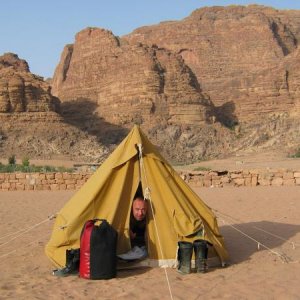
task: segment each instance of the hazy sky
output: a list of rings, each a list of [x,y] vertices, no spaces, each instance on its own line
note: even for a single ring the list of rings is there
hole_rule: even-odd
[[[1,1],[0,10],[0,55],[11,51],[28,62],[31,72],[46,77],[52,77],[55,68],[59,61],[62,50],[66,44],[73,43],[75,34],[86,27],[99,27],[111,30],[116,35],[120,36],[129,33],[138,27],[146,25],[156,24],[162,21],[173,20],[179,20],[189,15],[195,9],[207,6],[238,4],[243,5],[256,3],[280,9],[300,9],[300,0],[241,1],[229,1],[217,0],[213,1],[189,0],[86,0],[50,0],[46,1],[40,0],[9,0]]]

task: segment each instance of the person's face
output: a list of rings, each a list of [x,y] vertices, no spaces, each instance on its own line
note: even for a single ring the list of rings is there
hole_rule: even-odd
[[[132,209],[133,215],[136,220],[139,221],[143,220],[145,218],[147,210],[147,202],[142,199],[137,199],[133,201]]]

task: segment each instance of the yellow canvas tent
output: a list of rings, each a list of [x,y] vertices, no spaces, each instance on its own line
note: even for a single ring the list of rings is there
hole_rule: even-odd
[[[61,267],[65,266],[65,254],[67,249],[79,248],[81,229],[87,220],[97,218],[106,219],[118,232],[117,254],[121,254],[130,250],[129,223],[132,202],[139,186],[141,186],[145,197],[149,199],[151,208],[147,213],[147,229],[148,265],[153,266],[165,265],[174,266],[176,262],[177,245],[178,241],[192,241],[198,238],[197,233],[201,232],[203,238],[210,242],[221,263],[225,263],[228,257],[224,244],[223,238],[220,234],[216,218],[211,210],[183,180],[158,152],[142,132],[138,126],[134,126],[128,135],[82,187],[65,205],[57,214],[52,234],[45,250],[48,257],[53,261],[56,266]]]

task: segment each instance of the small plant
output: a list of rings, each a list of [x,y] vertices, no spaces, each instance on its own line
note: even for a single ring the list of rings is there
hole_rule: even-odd
[[[11,165],[16,165],[16,157],[14,154],[12,155],[8,158],[8,164]]]
[[[4,164],[0,163],[0,173],[5,173],[22,172],[26,173],[41,172],[67,172],[71,173],[74,172],[74,168],[57,167],[45,165],[46,166],[37,166],[33,164],[31,165],[29,164],[29,160],[24,160],[23,158],[22,164],[15,164],[12,158],[11,161],[9,159],[10,164]]]
[[[46,165],[42,167],[42,171],[45,172],[55,172],[56,170],[56,168],[48,165]]]
[[[194,167],[193,171],[209,171],[212,169],[208,167],[199,166],[195,168]]]
[[[28,157],[24,157],[22,160],[22,166],[25,167],[29,167],[30,164],[29,159]]]
[[[58,172],[72,172],[75,171],[71,168],[68,168],[61,166],[60,166],[56,168]]]
[[[300,149],[299,147],[293,155],[290,156],[293,158],[300,158]]]

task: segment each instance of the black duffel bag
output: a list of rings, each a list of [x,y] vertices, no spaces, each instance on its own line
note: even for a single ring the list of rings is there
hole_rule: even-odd
[[[83,227],[80,239],[80,260],[79,271],[80,277],[88,279],[110,279],[116,277],[117,262],[117,258],[116,254],[118,233],[105,219],[94,219],[86,222]],[[94,224],[99,221],[100,225]]]

